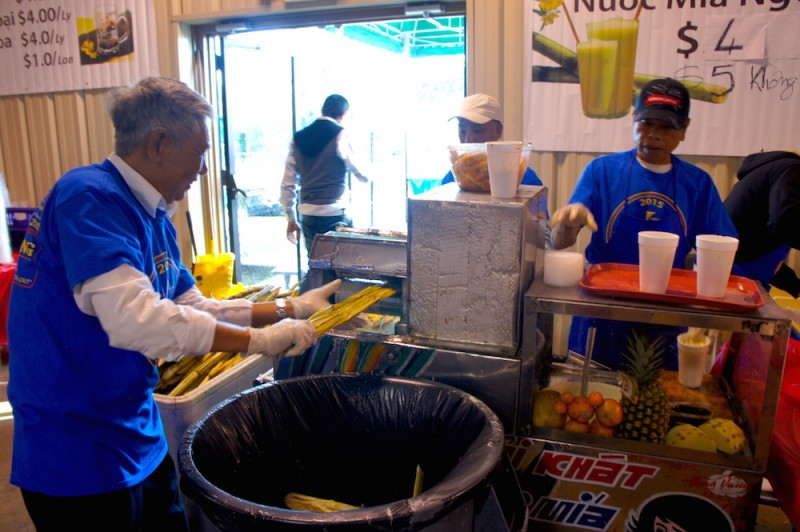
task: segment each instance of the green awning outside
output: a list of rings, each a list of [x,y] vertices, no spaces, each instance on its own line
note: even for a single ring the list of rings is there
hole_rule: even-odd
[[[352,25],[344,25],[339,30],[345,36],[361,42],[400,54],[406,54],[411,57],[464,54],[465,50],[465,32],[463,16],[452,16],[448,17],[430,17],[421,19],[363,23]]]

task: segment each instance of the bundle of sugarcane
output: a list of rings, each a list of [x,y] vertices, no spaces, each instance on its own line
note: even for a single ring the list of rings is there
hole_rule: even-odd
[[[308,320],[314,326],[319,336],[353,318],[375,303],[395,294],[396,290],[385,285],[370,285],[340,302],[332,305],[313,314]]]
[[[187,356],[176,362],[159,362],[160,380],[154,392],[174,396],[179,396],[189,392],[235,366],[246,357],[240,353],[212,352],[200,357],[194,356]],[[271,301],[280,297],[291,297],[297,294],[297,287],[299,283],[284,291],[280,287],[272,285],[254,286],[224,299],[245,299],[255,302]]]

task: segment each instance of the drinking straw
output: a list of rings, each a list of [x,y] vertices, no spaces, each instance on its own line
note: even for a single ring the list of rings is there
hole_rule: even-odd
[[[638,20],[640,13],[644,4],[644,2],[642,1],[640,1],[639,5],[638,5],[635,13],[633,18],[634,20]]]
[[[570,15],[565,5],[562,4],[562,8],[566,17],[572,32],[576,41],[576,43],[580,43],[580,38],[579,38],[576,30]]]

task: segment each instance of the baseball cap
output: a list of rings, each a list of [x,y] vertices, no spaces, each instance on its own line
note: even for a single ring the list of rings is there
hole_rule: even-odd
[[[494,98],[485,94],[474,94],[465,98],[462,103],[460,113],[450,118],[462,118],[478,124],[485,124],[492,120],[497,120],[502,122],[502,112],[499,102]]]
[[[688,91],[684,85],[678,81],[671,78],[651,80],[642,89],[636,100],[634,112],[634,120],[653,119],[662,120],[675,129],[683,129],[688,118],[690,106],[690,97]]]

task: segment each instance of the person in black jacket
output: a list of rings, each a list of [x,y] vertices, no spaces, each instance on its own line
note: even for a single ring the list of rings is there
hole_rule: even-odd
[[[794,270],[784,263],[791,249],[800,249],[800,154],[788,151],[771,151],[752,154],[746,157],[737,174],[739,180],[724,202],[739,234],[739,244],[732,273],[759,281],[767,291],[772,286],[787,292],[796,298],[800,295],[800,282]]]
[[[346,137],[342,121],[349,109],[349,102],[341,95],[333,94],[327,97],[322,107],[322,116],[295,134],[292,140],[281,185],[281,204],[287,217],[287,239],[296,244],[301,228],[309,256],[315,235],[334,230],[336,226],[353,224],[345,211],[347,206],[346,185],[346,176],[349,171],[361,182],[365,183],[369,180],[354,163],[352,149]],[[297,209],[300,215],[300,225],[296,221],[295,205],[298,184],[300,189]]]

